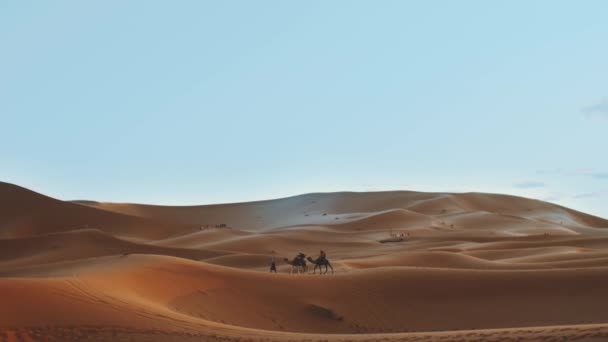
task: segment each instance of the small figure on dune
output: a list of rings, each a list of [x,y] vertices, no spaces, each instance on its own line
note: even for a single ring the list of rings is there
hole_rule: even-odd
[[[276,267],[276,262],[274,257],[271,258],[270,272],[272,273],[272,272],[276,273],[277,272]]]
[[[332,274],[334,273],[334,270],[331,264],[327,258],[325,251],[321,250],[320,251],[318,258],[315,260],[310,257],[306,259],[315,265],[313,269],[313,274],[316,274],[316,269],[319,268],[320,274],[326,274],[328,270],[328,266],[331,270]],[[323,273],[321,270],[321,266],[325,266],[325,270]]]
[[[306,255],[304,253],[300,252],[298,254],[293,260],[289,260],[288,258],[284,258],[285,262],[292,266],[290,273],[290,274],[294,272],[299,273],[306,273],[307,271],[307,267],[305,259]]]

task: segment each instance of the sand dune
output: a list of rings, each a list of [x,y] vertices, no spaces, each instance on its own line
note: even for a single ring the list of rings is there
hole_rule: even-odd
[[[227,252],[199,249],[188,249],[164,247],[132,242],[123,240],[97,230],[87,229],[67,232],[47,234],[24,238],[6,239],[0,239],[0,269],[5,269],[54,263],[58,262],[91,258],[112,255],[124,255],[133,253],[176,256],[187,259],[198,260],[220,256],[228,254]]]
[[[102,312],[127,308],[148,313],[141,317],[142,322],[165,315],[169,326],[175,318],[186,326],[203,321],[210,321],[245,327],[298,332],[345,333],[367,332],[371,333],[516,327],[596,322],[608,320],[608,312],[604,307],[608,295],[604,290],[608,283],[608,269],[516,271],[504,272],[385,267],[324,277],[322,281],[314,277],[278,275],[218,267],[166,256],[131,255],[125,258],[117,257],[96,261],[77,276],[68,276],[59,272],[51,279],[36,279],[36,271],[24,278],[12,279],[4,284],[5,291],[42,291],[50,287],[53,291],[39,300],[60,297],[66,298],[64,310],[78,312],[78,303],[90,303],[93,320],[88,321],[86,316],[79,317],[83,325],[102,321],[110,325],[138,324],[113,317],[101,319]],[[59,316],[52,313],[42,319],[47,323],[60,324],[73,314]],[[425,320],[420,317],[442,317],[446,319]],[[29,317],[30,325],[41,317]],[[519,312],[518,317],[510,317],[509,312]],[[561,296],[566,297],[561,302],[554,299]],[[462,305],[468,306],[468,310],[462,311]],[[546,308],[551,308],[555,311],[549,314]],[[498,306],[502,310],[490,310]]]
[[[608,332],[608,221],[603,219],[544,202],[511,196],[473,193],[464,194],[403,192],[339,193],[309,194],[282,199],[244,203],[181,207],[57,200],[11,184],[0,183],[0,318],[0,341],[82,340],[88,337],[110,341],[245,341],[400,341],[607,340]],[[314,257],[322,249],[326,250],[336,273],[323,275],[289,275],[290,266],[282,260],[302,251]],[[392,234],[403,234],[404,242],[380,243]],[[276,258],[279,274],[268,273],[269,259]]]
[[[578,224],[591,227],[608,227],[606,220],[552,204],[540,201],[505,195],[471,193],[465,194],[422,193],[404,191],[353,193],[347,192],[310,194],[275,200],[241,203],[198,206],[174,207],[132,204],[101,203],[88,201],[80,203],[109,211],[173,223],[196,224],[205,224],[226,223],[234,228],[253,230],[286,226],[310,224],[330,224],[337,214],[347,216],[355,213],[374,213],[399,209],[404,209],[424,215],[435,215],[459,212],[484,211],[517,216],[524,218],[544,220],[548,222]]]
[[[0,206],[0,236],[9,238],[29,236],[54,232],[58,232],[92,228],[102,230],[120,236],[143,238],[158,238],[176,235],[196,228],[191,225],[161,223],[148,219],[110,212],[68,202],[61,201],[41,195],[14,185],[0,182],[0,198],[2,198],[2,206]]]

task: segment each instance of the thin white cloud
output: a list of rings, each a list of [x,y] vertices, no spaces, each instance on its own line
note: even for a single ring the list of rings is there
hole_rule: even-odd
[[[559,168],[554,169],[537,170],[536,173],[540,175],[554,175],[577,176],[589,176],[596,179],[608,179],[608,172],[606,171],[595,170],[590,168],[567,169]]]
[[[592,177],[598,179],[608,179],[608,172],[597,172],[592,174]]]
[[[605,191],[595,191],[597,192],[592,192],[580,193],[573,196],[572,197],[576,199],[594,198],[601,197],[607,194],[607,192]]]
[[[608,119],[608,99],[605,98],[599,103],[586,107],[582,109],[583,112],[587,118],[599,118]]]
[[[573,196],[573,198],[577,199],[588,198],[596,197],[597,194],[593,192],[589,192],[591,193],[581,193]]]
[[[558,202],[575,200],[596,198],[601,197],[608,196],[608,190],[604,189],[602,190],[594,191],[577,193],[573,194],[572,193],[568,194],[569,193],[556,192],[550,193],[543,197],[539,197],[540,200],[550,202]]]
[[[539,188],[547,186],[545,184],[545,183],[537,181],[528,181],[519,183],[513,185],[514,187],[523,189],[534,188]]]

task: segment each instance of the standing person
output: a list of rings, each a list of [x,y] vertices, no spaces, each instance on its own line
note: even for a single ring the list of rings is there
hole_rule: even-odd
[[[276,273],[277,272],[276,267],[276,262],[274,257],[271,258],[270,272],[272,273],[272,272]]]

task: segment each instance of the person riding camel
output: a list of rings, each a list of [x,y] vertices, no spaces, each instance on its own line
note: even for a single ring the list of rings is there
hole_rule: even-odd
[[[318,261],[326,260],[327,259],[326,254],[323,250],[320,250],[319,257],[318,256]]]
[[[304,261],[306,256],[304,253],[300,252],[298,252],[298,255],[294,258],[294,262],[297,261]]]

